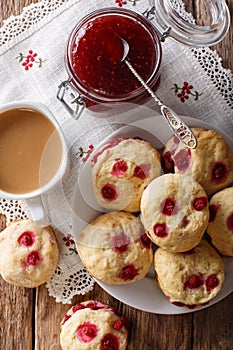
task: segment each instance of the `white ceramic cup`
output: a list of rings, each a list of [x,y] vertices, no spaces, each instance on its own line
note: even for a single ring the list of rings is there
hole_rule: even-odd
[[[41,113],[52,122],[55,127],[60,139],[62,147],[62,152],[60,164],[58,169],[54,175],[46,184],[39,188],[30,192],[17,194],[13,193],[6,192],[0,189],[0,197],[8,199],[23,200],[21,199],[27,200],[32,219],[40,226],[48,226],[50,223],[44,206],[42,201],[42,197],[46,196],[49,192],[53,190],[55,187],[62,179],[66,173],[68,168],[68,163],[67,148],[64,136],[58,123],[56,119],[52,113],[47,106],[41,103],[35,102],[21,101],[4,104],[0,106],[0,112],[8,111],[8,110],[20,108],[32,109]]]

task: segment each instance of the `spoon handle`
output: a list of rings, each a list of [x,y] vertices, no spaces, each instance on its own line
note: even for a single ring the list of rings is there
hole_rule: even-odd
[[[139,81],[160,107],[161,111],[161,113],[166,120],[169,126],[172,131],[182,143],[184,143],[187,147],[192,149],[197,147],[197,141],[195,136],[188,126],[184,123],[172,109],[163,104],[163,103],[146,83],[134,68],[130,62],[126,59],[124,61],[128,67],[134,75]]]

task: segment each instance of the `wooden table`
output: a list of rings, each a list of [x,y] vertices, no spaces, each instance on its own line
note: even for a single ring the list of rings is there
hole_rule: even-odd
[[[110,296],[96,284],[94,290],[84,296],[78,296],[73,299],[72,304],[90,299],[95,299],[115,306],[130,319],[132,326],[130,337],[129,350],[223,350],[233,349],[233,293],[222,301],[204,310],[189,314],[172,316],[158,315],[139,311],[125,305]],[[33,290],[15,287],[5,282],[0,278],[0,296],[1,300],[0,321],[0,350],[59,350],[59,322],[70,306],[56,303],[54,299],[48,295],[47,288],[43,285]],[[229,32],[222,42],[214,47],[222,58],[224,67],[233,70],[233,25]],[[2,0],[0,7],[0,25],[2,25],[2,20],[10,16],[20,14],[24,6],[37,1],[25,0]],[[188,6],[195,6],[198,17],[203,10],[198,0],[190,1],[186,0]],[[233,16],[233,0],[227,0],[230,10]]]

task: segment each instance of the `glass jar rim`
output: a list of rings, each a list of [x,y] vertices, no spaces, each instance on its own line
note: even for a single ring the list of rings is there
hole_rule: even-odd
[[[66,66],[68,73],[71,78],[71,81],[84,96],[93,99],[97,102],[104,103],[111,102],[121,102],[136,98],[141,96],[145,91],[144,87],[140,87],[128,93],[116,96],[109,95],[98,93],[92,89],[84,85],[78,78],[72,66],[72,59],[71,55],[73,42],[75,39],[77,34],[81,27],[93,19],[104,15],[113,14],[125,16],[138,21],[145,26],[144,27],[150,35],[153,40],[155,46],[157,58],[155,64],[153,71],[147,81],[147,84],[150,85],[154,80],[159,78],[161,62],[162,60],[162,50],[160,40],[157,32],[151,22],[146,19],[143,15],[137,12],[126,9],[117,9],[112,7],[108,7],[93,11],[81,19],[74,28],[71,33],[68,42],[66,52]]]
[[[220,42],[227,33],[230,25],[230,15],[228,7],[225,0],[209,0],[205,2],[211,16],[211,25],[196,25],[194,18],[191,23],[184,19],[178,11],[176,11],[173,0],[150,0],[151,9],[149,10],[153,17],[152,22],[154,26],[159,28],[159,32],[164,32],[170,28],[170,34],[168,35],[177,41],[190,46],[200,47],[207,46],[211,46]]]

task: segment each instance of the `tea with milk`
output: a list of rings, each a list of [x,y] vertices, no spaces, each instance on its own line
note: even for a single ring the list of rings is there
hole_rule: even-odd
[[[41,187],[50,181],[58,170],[62,156],[62,142],[54,124],[44,115],[39,111],[27,108],[14,108],[0,113],[0,190],[10,193],[19,194],[31,192]]]

